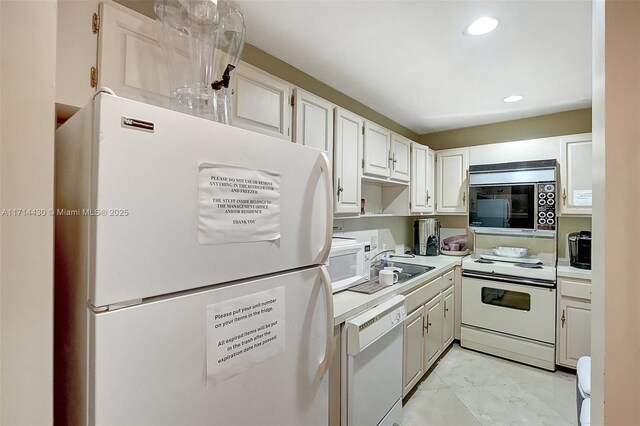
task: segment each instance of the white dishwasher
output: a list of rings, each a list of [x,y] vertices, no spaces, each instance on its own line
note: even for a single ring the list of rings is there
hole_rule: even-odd
[[[350,426],[394,425],[400,420],[402,413],[402,373],[403,351],[403,325],[406,315],[404,304],[405,296],[398,295],[369,309],[363,313],[346,321],[346,331],[342,335],[342,399],[341,408],[342,424]]]

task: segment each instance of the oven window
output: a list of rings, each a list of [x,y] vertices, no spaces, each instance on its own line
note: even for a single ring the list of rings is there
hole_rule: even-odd
[[[531,305],[531,294],[509,290],[498,289],[487,287],[482,287],[482,302],[486,304],[499,306],[517,310],[530,311]]]
[[[536,200],[535,195],[535,185],[530,184],[514,185],[472,186],[468,189],[470,194],[469,218],[469,226],[481,227],[534,229],[536,220],[535,213]]]

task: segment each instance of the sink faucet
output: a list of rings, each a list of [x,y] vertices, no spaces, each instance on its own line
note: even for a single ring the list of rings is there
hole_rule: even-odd
[[[389,249],[391,250],[383,250],[374,255],[370,260],[372,266],[373,264],[374,266],[374,260],[379,256],[385,253],[395,253],[395,250]]]

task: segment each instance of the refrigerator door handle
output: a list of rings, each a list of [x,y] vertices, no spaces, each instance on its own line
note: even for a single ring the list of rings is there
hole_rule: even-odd
[[[328,369],[329,367],[330,360],[333,350],[333,337],[334,321],[333,298],[333,294],[331,284],[331,280],[328,272],[324,266],[320,266],[320,278],[323,284],[326,302],[326,317],[327,323],[325,351],[324,356],[319,366],[318,373],[318,378],[322,378]]]
[[[333,235],[333,189],[332,191],[333,184],[331,168],[327,155],[324,152],[320,154],[319,166],[323,175],[326,188],[326,218],[327,222],[325,234],[325,244],[317,263],[322,265],[327,260],[331,247],[331,243]],[[330,288],[330,281],[329,283],[329,290]]]

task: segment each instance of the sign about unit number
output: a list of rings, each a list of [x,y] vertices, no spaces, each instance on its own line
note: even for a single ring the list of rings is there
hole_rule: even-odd
[[[206,309],[207,331],[207,375],[209,380],[215,384],[220,383],[236,375],[242,373],[284,351],[285,347],[285,291],[284,286],[208,305]]]
[[[207,164],[200,164],[199,173],[199,200],[198,239],[201,244],[220,244],[278,240],[280,236],[280,175],[272,172],[225,165]]]

